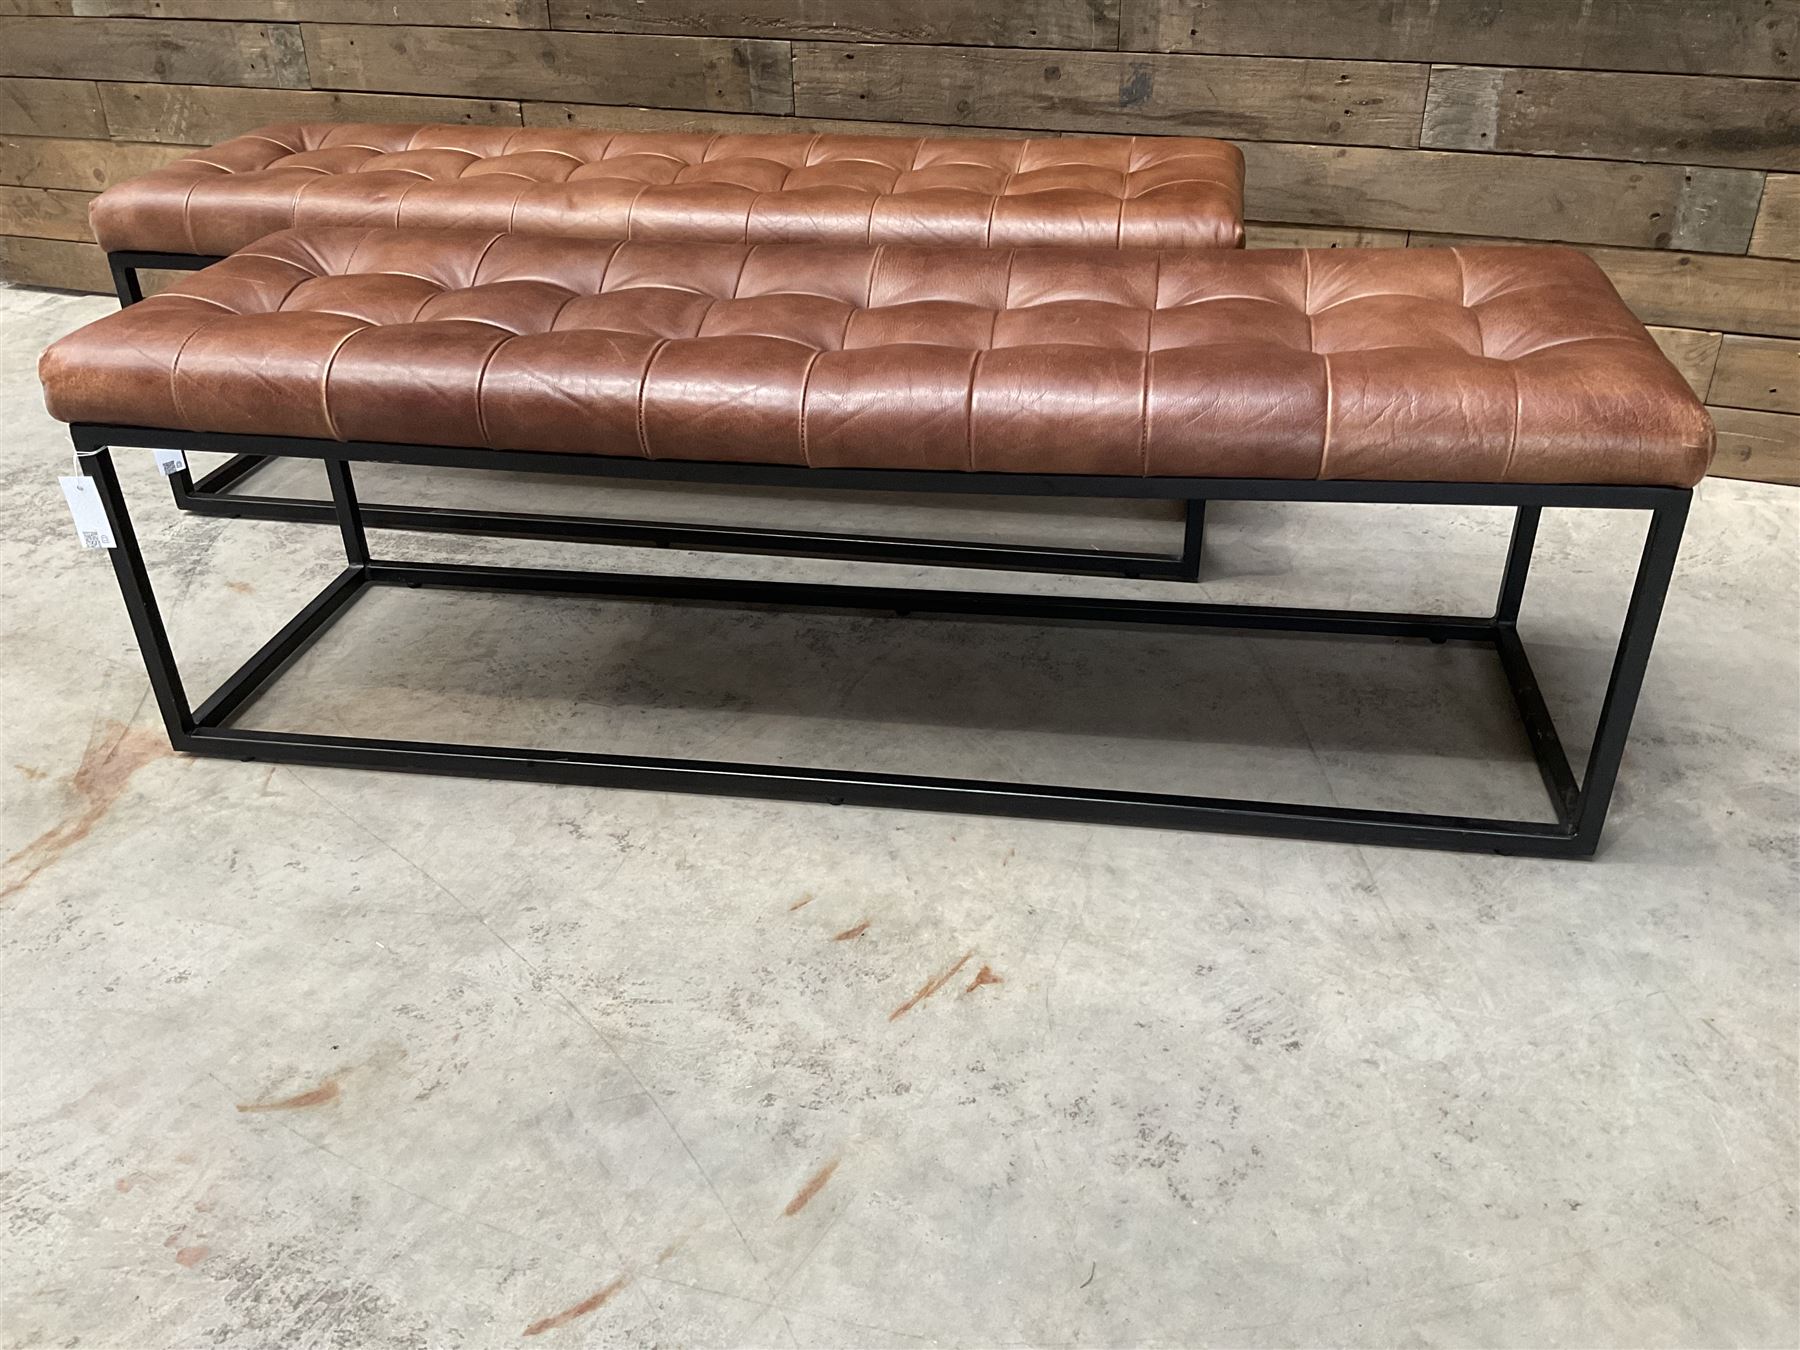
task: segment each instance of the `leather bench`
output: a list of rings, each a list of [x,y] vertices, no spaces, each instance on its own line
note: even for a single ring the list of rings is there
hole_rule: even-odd
[[[1713,434],[1706,412],[1589,258],[1561,247],[1302,251],[1035,249],[575,240],[490,232],[323,228],[283,232],[52,345],[40,363],[50,411],[69,423],[124,540],[130,529],[105,447],[119,444],[292,455],[326,462],[350,566],[329,591],[197,711],[186,707],[133,543],[114,555],[151,666],[175,743],[201,753],[852,800],[1554,854],[1589,854],[1596,844],[1692,487],[1708,466]],[[1480,642],[1496,647],[1551,795],[1555,822],[1506,821],[1040,787],[256,732],[231,727],[231,718],[330,616],[369,584],[464,585],[1295,630]],[[1516,528],[1494,615],[1451,617],[632,577],[390,563],[370,557],[349,465],[394,462],[737,483],[915,490],[1513,505]],[[1649,511],[1653,520],[1587,774],[1576,782],[1516,631],[1538,513],[1547,504]]]
[[[1224,141],[1186,137],[908,138],[835,134],[740,135],[435,125],[301,123],[266,126],[109,189],[92,205],[92,228],[109,258],[122,305],[141,298],[139,268],[200,266],[280,228],[334,225],[485,229],[595,238],[939,244],[982,246],[1236,247],[1242,244],[1243,156]],[[1198,565],[1203,504],[1192,504],[1182,551],[1174,555],[765,531],[385,505],[367,507],[372,524],[399,528],[455,529],[901,561],[1192,578]],[[170,480],[178,507],[214,514],[329,521],[329,503],[236,492],[262,461],[237,456],[197,481],[183,470]]]

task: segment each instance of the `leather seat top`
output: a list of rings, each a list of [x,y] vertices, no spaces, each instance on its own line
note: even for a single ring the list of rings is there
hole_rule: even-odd
[[[805,241],[1032,246],[1236,247],[1242,243],[1243,159],[1234,146],[1211,139],[1148,137],[981,139],[835,135],[639,133],[503,127],[318,123],[265,127],[106,190],[90,208],[95,235],[105,249],[224,255],[282,228],[323,225],[475,228],[611,239],[661,238],[744,242]]]
[[[147,300],[99,320],[53,344],[39,364],[52,414],[67,421],[333,439],[818,466],[1121,475],[1692,485],[1707,469],[1713,432],[1705,411],[1590,258],[1560,246],[1289,251],[934,248],[583,241],[513,234],[327,228],[279,233]]]

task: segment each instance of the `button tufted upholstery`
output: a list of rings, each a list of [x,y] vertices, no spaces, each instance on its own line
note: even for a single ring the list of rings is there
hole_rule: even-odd
[[[910,248],[894,246],[579,241],[513,234],[326,228],[281,233],[52,345],[39,365],[52,414],[64,420],[200,430],[665,458],[887,468],[1141,475],[1691,485],[1705,472],[1713,433],[1704,410],[1588,257],[1560,247],[1300,251]]]
[[[663,238],[743,242],[808,241],[1025,246],[1233,247],[1242,243],[1243,156],[1226,142],[1197,138],[909,139],[877,136],[642,133],[525,128],[320,123],[268,126],[109,189],[90,208],[95,235],[105,249],[227,254],[279,228],[326,225],[475,228],[611,239]]]

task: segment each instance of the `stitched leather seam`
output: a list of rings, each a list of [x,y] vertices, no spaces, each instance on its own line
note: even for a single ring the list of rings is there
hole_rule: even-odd
[[[332,439],[342,442],[345,438],[341,433],[331,407],[329,397],[329,378],[342,349],[352,337],[374,326],[366,323],[361,327],[353,330],[342,337],[329,354],[322,369],[319,388],[320,406],[329,433]]]
[[[510,342],[516,338],[519,334],[509,334],[495,343],[483,361],[475,383],[475,409],[477,425],[482,444],[495,449],[488,427],[485,414],[484,388],[489,369],[497,354]]]
[[[655,362],[672,339],[661,338],[648,354],[640,374],[639,388],[636,401],[636,426],[639,452],[642,458],[653,459],[647,437],[645,405],[649,380]]]
[[[1335,409],[1335,389],[1330,355],[1320,357],[1323,363],[1325,383],[1325,423],[1317,474],[1318,479],[1327,478]]]
[[[649,188],[650,184],[642,184],[633,196],[627,206],[625,236],[627,240],[632,238],[633,219],[637,202]]]
[[[1513,414],[1506,454],[1501,475],[1501,481],[1512,482],[1512,471],[1517,449],[1522,421],[1522,405],[1523,396],[1517,366],[1509,362],[1505,366],[1512,381],[1514,397],[1513,402]]]
[[[965,406],[965,471],[975,471],[973,407],[977,383],[982,362],[987,353],[986,350],[974,352],[970,368]]]
[[[800,392],[798,419],[799,445],[803,464],[807,467],[812,467],[808,437],[808,394],[813,370],[823,352],[820,348],[815,350],[804,372]]]

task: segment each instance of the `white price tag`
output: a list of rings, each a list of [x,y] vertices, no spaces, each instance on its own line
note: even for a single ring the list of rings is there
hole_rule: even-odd
[[[85,475],[59,477],[60,486],[67,501],[82,547],[86,549],[109,549],[114,547],[116,542],[107,520],[105,511],[92,479]]]
[[[155,449],[153,453],[158,468],[165,478],[186,470],[187,466],[184,453],[179,450]]]

